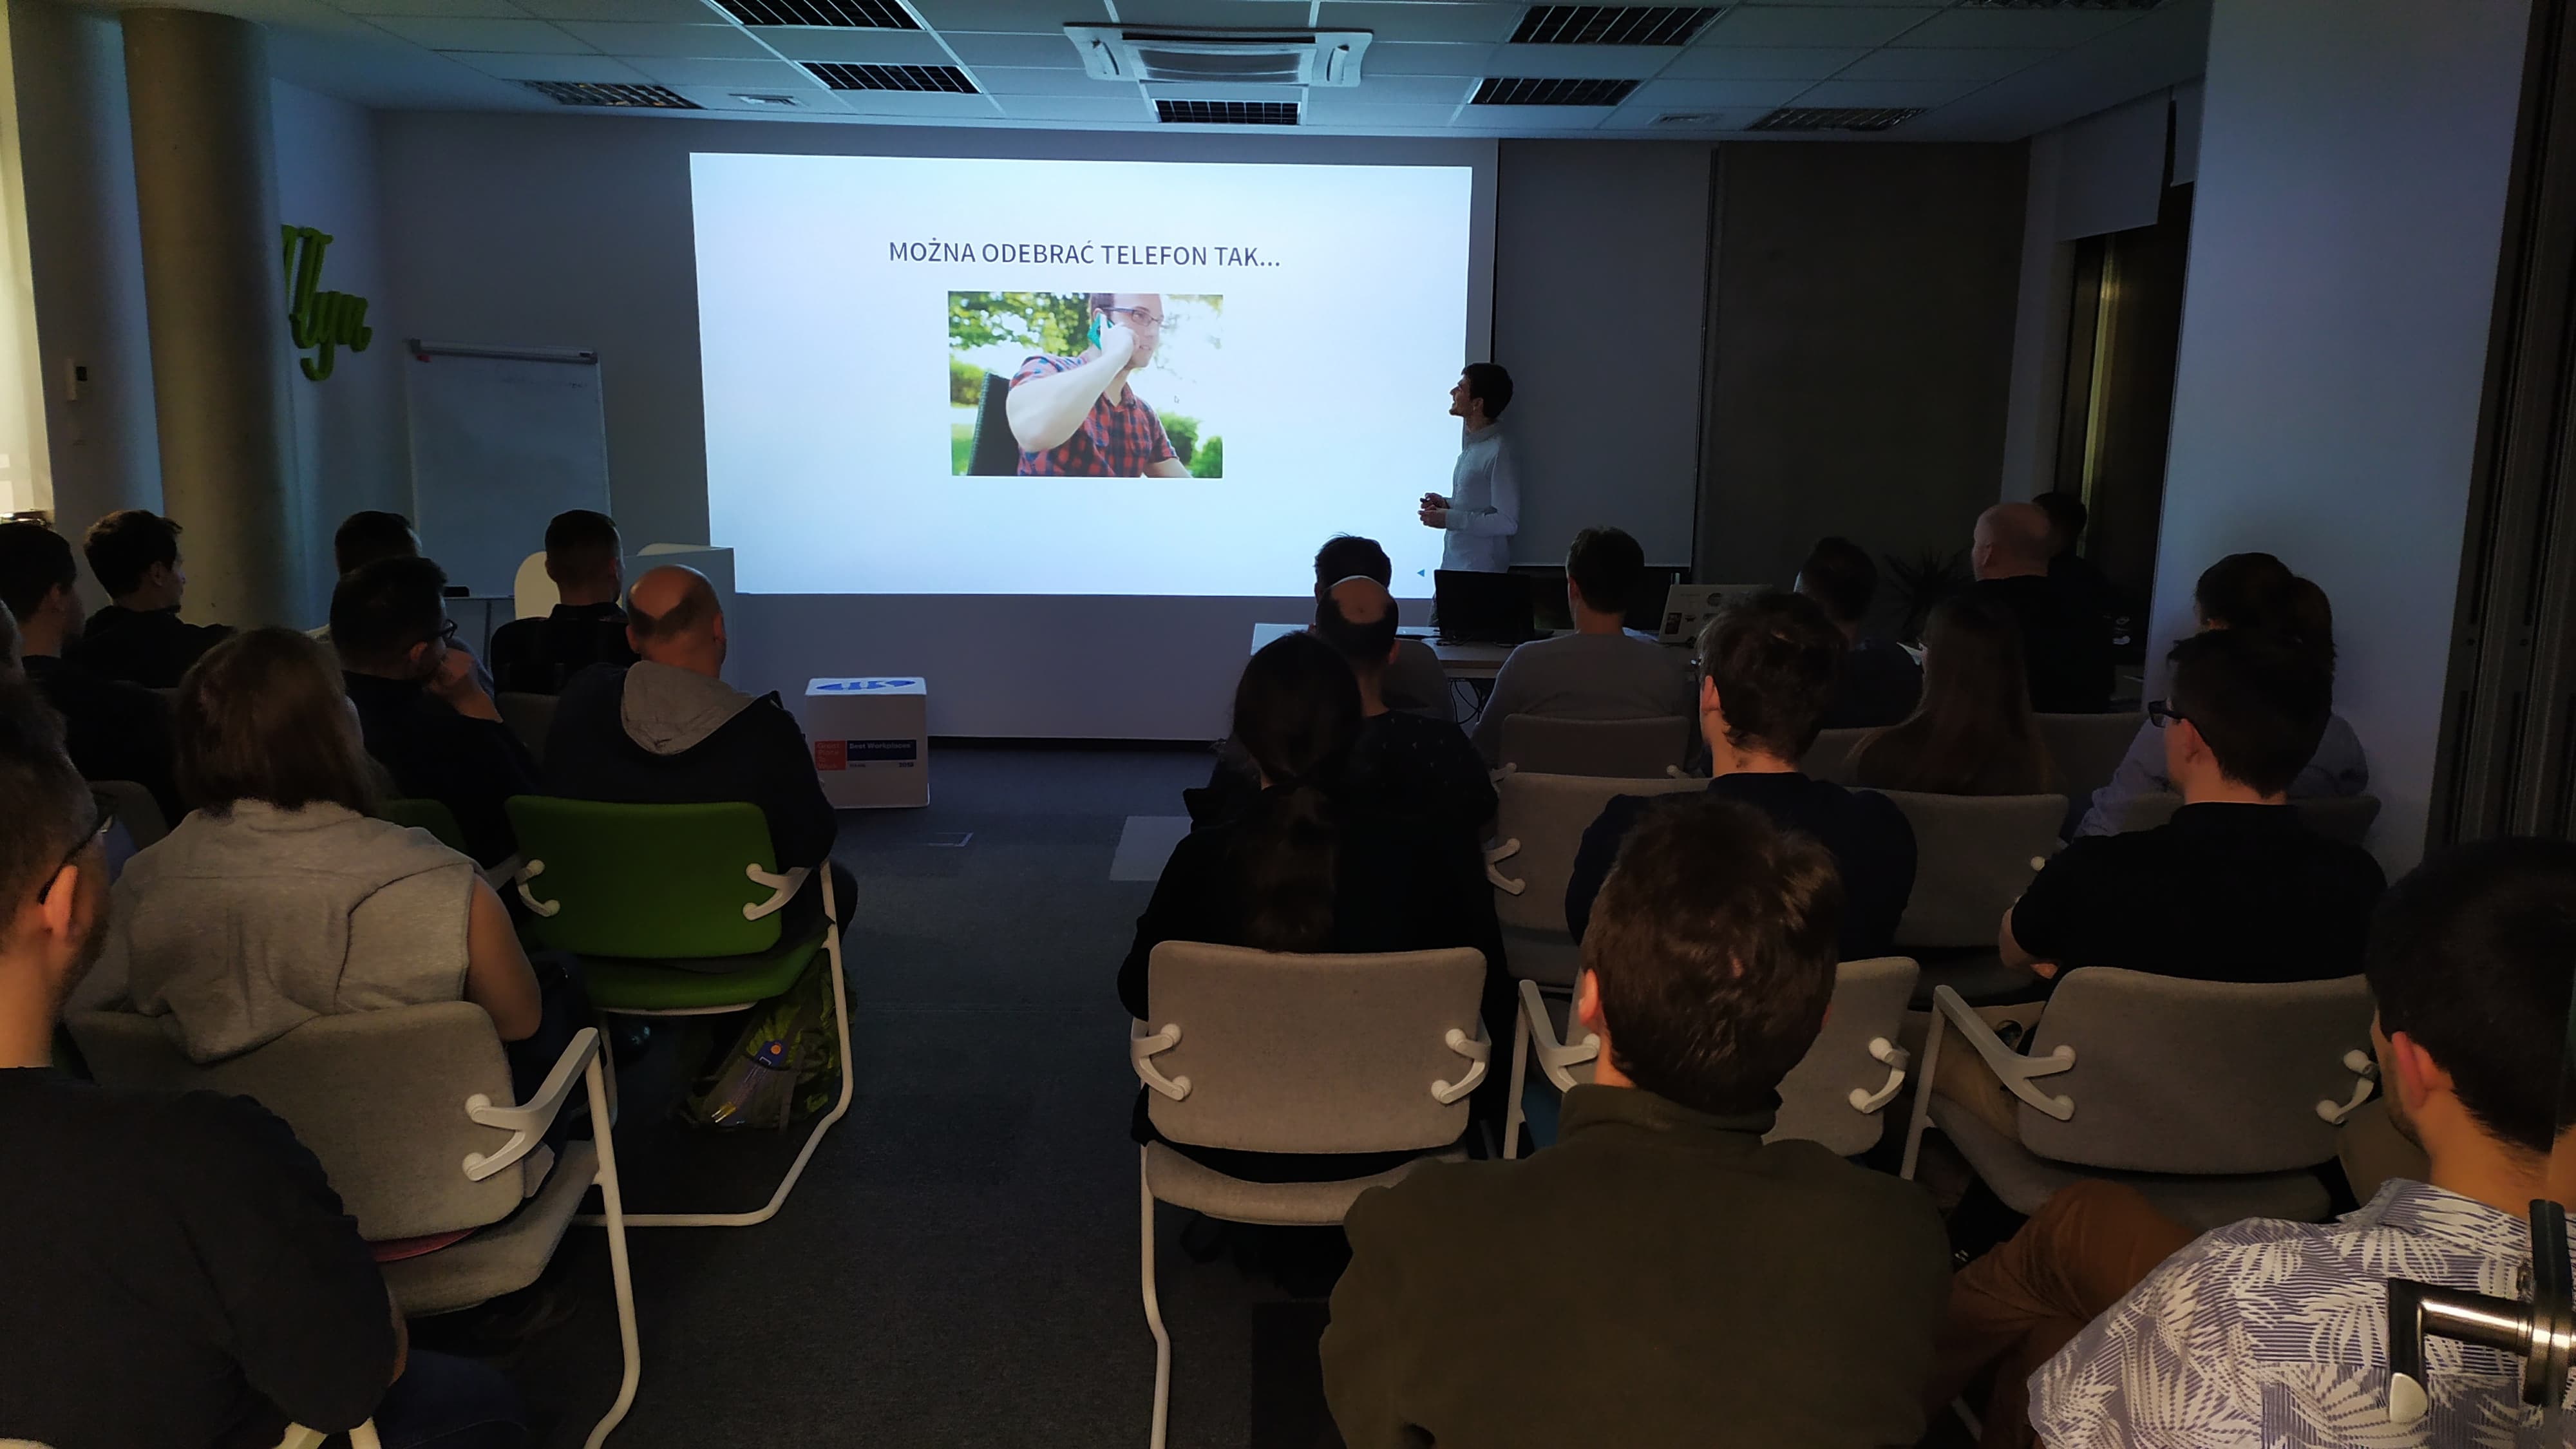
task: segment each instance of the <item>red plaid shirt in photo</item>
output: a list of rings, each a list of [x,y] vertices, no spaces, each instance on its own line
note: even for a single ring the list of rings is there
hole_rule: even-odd
[[[1021,452],[1018,476],[1142,477],[1151,464],[1177,456],[1155,410],[1138,398],[1130,387],[1123,402],[1112,402],[1105,393],[1093,406],[1078,430],[1062,444],[1044,452]],[[1035,354],[1026,360],[1011,380],[1013,388],[1029,380],[1089,365],[1079,358]]]

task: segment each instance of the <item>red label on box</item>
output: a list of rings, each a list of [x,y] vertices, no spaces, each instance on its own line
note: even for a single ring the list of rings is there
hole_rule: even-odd
[[[819,739],[813,742],[815,766],[818,771],[842,771],[847,768],[846,741],[834,739],[827,740]]]

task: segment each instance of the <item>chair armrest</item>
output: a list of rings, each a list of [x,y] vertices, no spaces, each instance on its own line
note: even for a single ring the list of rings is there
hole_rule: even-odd
[[[1469,1070],[1454,1084],[1444,1080],[1435,1080],[1431,1085],[1432,1096],[1444,1106],[1456,1103],[1475,1089],[1488,1073],[1492,1045],[1480,1021],[1473,1039],[1454,1026],[1445,1034],[1445,1045],[1471,1063]]]
[[[599,1030],[585,1027],[576,1035],[551,1069],[530,1103],[505,1108],[493,1105],[487,1095],[477,1092],[465,1100],[467,1118],[481,1125],[511,1130],[514,1136],[497,1152],[467,1154],[462,1165],[467,1180],[481,1182],[518,1163],[537,1147],[544,1132],[552,1125],[570,1094],[575,1079],[599,1053]],[[598,1124],[596,1130],[606,1132],[606,1124]]]
[[[2073,1047],[2061,1043],[2049,1056],[2033,1058],[2012,1051],[1952,987],[1942,986],[1935,988],[1933,1030],[1953,1029],[2018,1100],[2057,1120],[2070,1120],[2076,1107],[2071,1097],[2046,1095],[2030,1085],[2030,1079],[2069,1071],[2076,1061]]]
[[[2375,1059],[2368,1053],[2355,1048],[2345,1054],[2341,1063],[2357,1077],[2352,1094],[2347,1101],[2339,1103],[2329,1100],[2319,1100],[2314,1106],[2320,1118],[2330,1124],[2340,1126],[2370,1098],[2376,1090],[2378,1074]]]
[[[1848,1101],[1854,1109],[1864,1114],[1874,1114],[1884,1108],[1899,1092],[1906,1078],[1906,1071],[1910,1061],[1908,1053],[1884,1037],[1874,1037],[1868,1044],[1867,1050],[1872,1058],[1890,1069],[1888,1079],[1875,1094],[1855,1086],[1848,1094]]]
[[[1133,1069],[1144,1084],[1167,1099],[1177,1101],[1185,1099],[1192,1088],[1189,1077],[1166,1078],[1152,1063],[1151,1058],[1177,1045],[1181,1038],[1181,1029],[1177,1023],[1167,1024],[1158,1032],[1148,1033],[1144,1021],[1132,1021],[1130,1051]]]
[[[514,853],[502,861],[488,867],[477,867],[478,873],[497,892],[507,889],[518,879],[523,866],[523,857]]]
[[[530,911],[544,918],[556,915],[561,909],[560,901],[540,901],[529,888],[530,882],[544,873],[546,866],[542,860],[525,860],[514,875],[518,894]]]
[[[1515,836],[1489,848],[1484,852],[1485,874],[1490,884],[1508,894],[1518,896],[1526,890],[1527,881],[1504,876],[1496,867],[1500,862],[1518,853],[1523,847]]]
[[[1599,1037],[1588,1031],[1580,1041],[1569,1045],[1559,1040],[1537,983],[1527,980],[1518,982],[1521,1013],[1528,1024],[1533,1052],[1550,1082],[1563,1094],[1579,1084],[1571,1073],[1570,1068],[1595,1060],[1599,1052]]]
[[[746,920],[759,920],[784,908],[801,888],[813,868],[801,866],[779,874],[768,873],[755,864],[746,864],[745,876],[755,883],[769,888],[773,893],[768,899],[755,903],[745,903],[742,912]]]
[[[1489,780],[1497,786],[1507,777],[1517,772],[1518,768],[1517,764],[1513,762],[1508,762],[1489,772]]]

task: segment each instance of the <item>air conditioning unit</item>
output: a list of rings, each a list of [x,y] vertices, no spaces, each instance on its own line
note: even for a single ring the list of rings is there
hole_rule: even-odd
[[[1353,86],[1359,83],[1362,57],[1371,40],[1371,32],[1343,30],[1257,30],[1195,27],[1066,25],[1065,32],[1080,53],[1087,73],[1095,79],[1146,83],[1245,86]]]

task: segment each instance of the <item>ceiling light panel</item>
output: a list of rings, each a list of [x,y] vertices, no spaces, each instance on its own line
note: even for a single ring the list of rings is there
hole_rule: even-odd
[[[718,0],[725,10],[744,25],[787,25],[866,29],[911,30],[920,28],[896,0]]]
[[[1889,130],[1922,113],[1920,108],[1849,108],[1787,107],[1771,112],[1747,128],[1756,131],[1826,131],[1879,132]]]
[[[1719,11],[1713,7],[1681,6],[1538,5],[1530,7],[1509,40],[1521,44],[1675,46],[1687,44]]]
[[[953,66],[852,64],[817,62],[806,67],[830,89],[845,91],[888,91],[975,94],[976,86],[963,70]]]
[[[1198,124],[1292,126],[1299,124],[1300,107],[1294,102],[1177,100],[1163,99],[1156,102],[1157,118],[1165,124]]]
[[[1638,84],[1634,79],[1489,77],[1480,82],[1470,103],[1481,106],[1613,106],[1625,100]]]
[[[701,107],[663,86],[561,81],[525,81],[522,85],[563,105],[623,109],[695,110]]]

